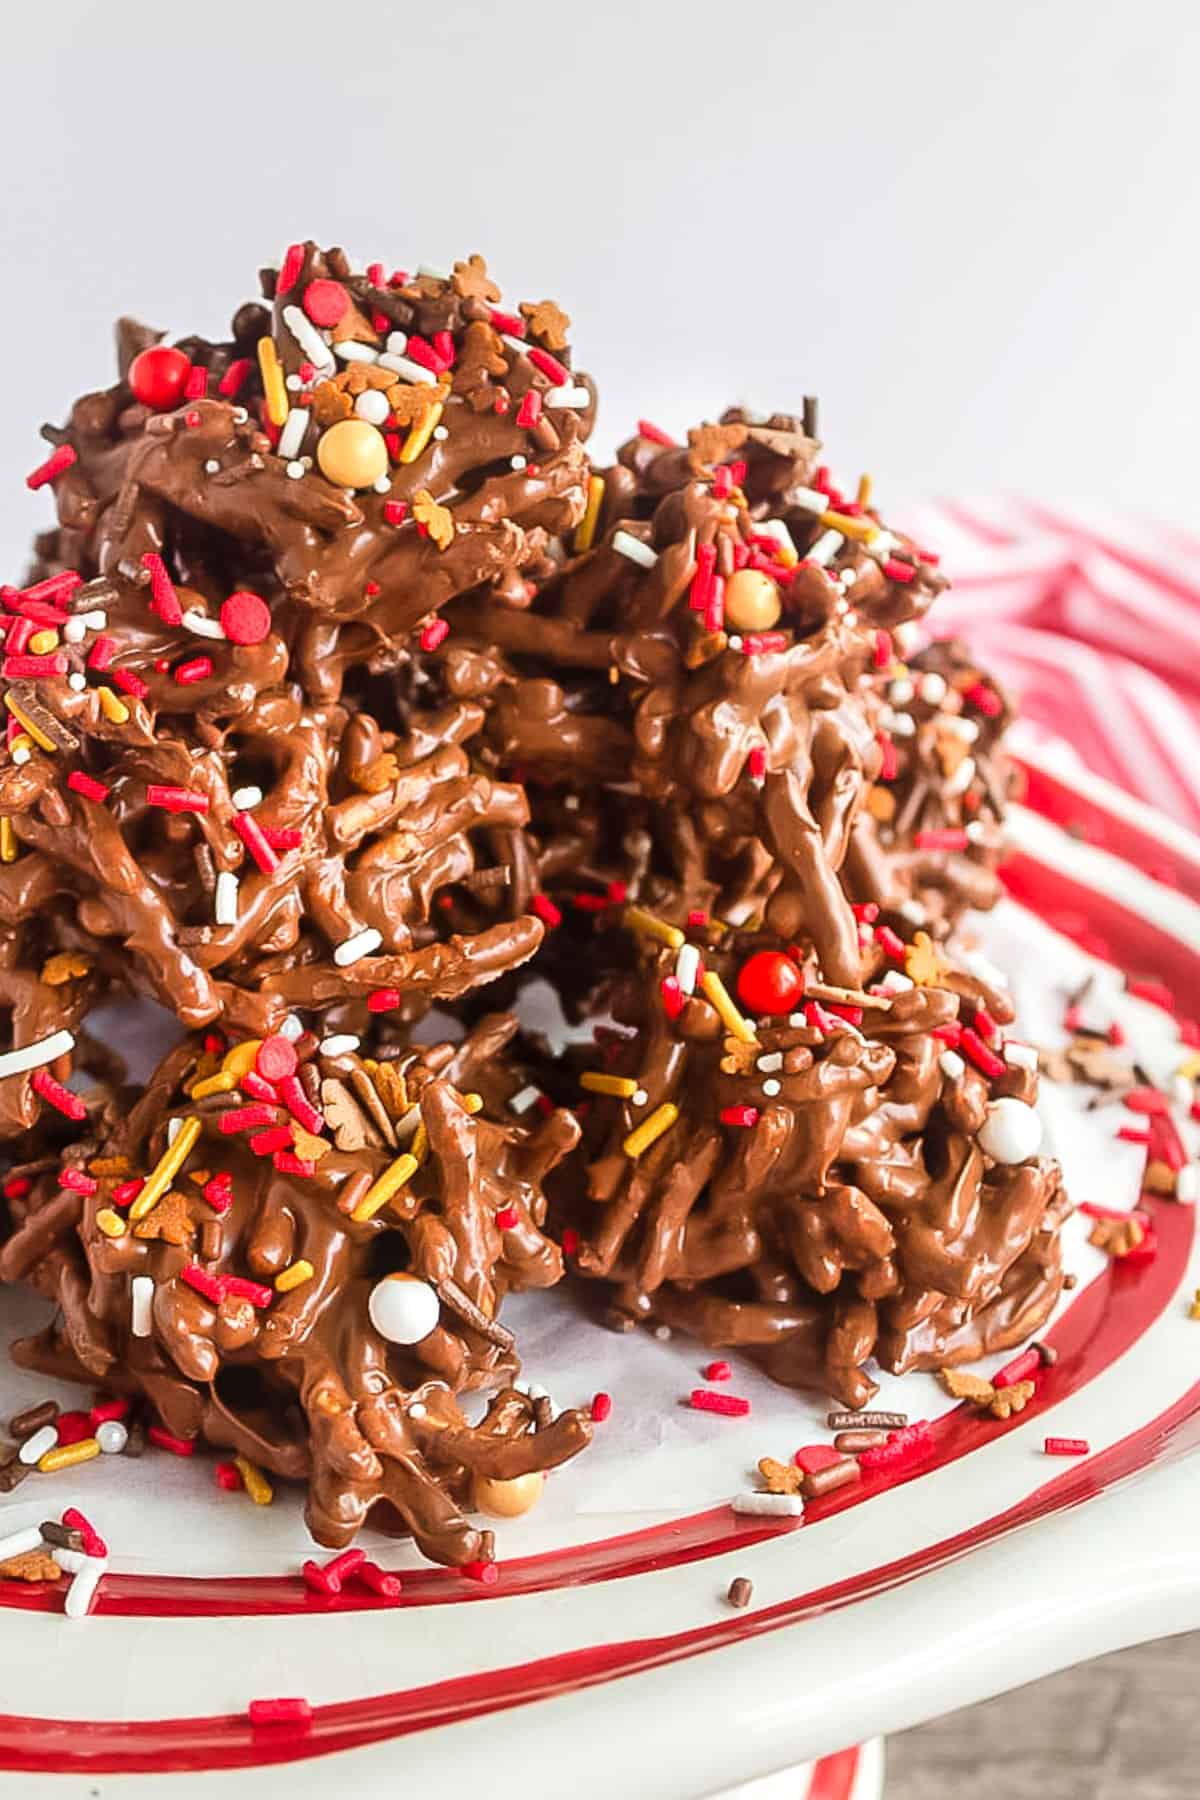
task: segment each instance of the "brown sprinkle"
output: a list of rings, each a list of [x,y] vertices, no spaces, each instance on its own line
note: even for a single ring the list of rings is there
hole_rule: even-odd
[[[23,1441],[47,1425],[53,1424],[59,1416],[59,1404],[53,1400],[47,1400],[21,1412],[10,1420],[8,1429],[11,1436],[18,1441]]]
[[[887,1432],[880,1430],[850,1430],[836,1435],[834,1439],[834,1448],[850,1456],[869,1450],[881,1448],[887,1444],[889,1436]]]
[[[728,1604],[737,1609],[744,1609],[750,1602],[753,1592],[753,1584],[747,1577],[736,1577],[730,1584],[727,1594]]]
[[[816,1498],[859,1480],[861,1476],[860,1466],[854,1458],[848,1457],[844,1460],[803,1476],[801,1492],[808,1498]]]
[[[80,1552],[84,1550],[84,1539],[80,1532],[67,1527],[54,1520],[43,1521],[39,1528],[45,1542],[54,1547]]]

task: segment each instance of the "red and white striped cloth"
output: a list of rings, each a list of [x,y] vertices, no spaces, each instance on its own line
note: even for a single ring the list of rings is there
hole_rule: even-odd
[[[939,553],[953,588],[939,600],[929,622],[935,635],[961,635],[1015,694],[1021,710],[1014,747],[1065,740],[1085,767],[1152,805],[1193,832],[1200,832],[1200,535],[1086,506],[1055,506],[1031,501],[990,499],[937,503],[913,508],[899,521],[918,543]]]

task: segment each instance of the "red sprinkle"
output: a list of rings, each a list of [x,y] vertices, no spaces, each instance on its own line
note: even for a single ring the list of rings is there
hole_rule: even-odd
[[[96,1193],[99,1184],[96,1179],[74,1164],[62,1167],[59,1173],[59,1186],[86,1195]]]
[[[693,611],[705,612],[715,584],[716,548],[712,543],[699,546],[696,553],[696,571],[692,579],[688,603]]]
[[[611,1415],[613,1407],[613,1402],[611,1397],[607,1392],[601,1391],[594,1395],[591,1403],[590,1414],[593,1421],[599,1423],[605,1422]]]
[[[509,1231],[515,1228],[521,1222],[517,1207],[509,1205],[498,1210],[495,1215],[495,1224],[500,1231]]]
[[[486,1586],[496,1585],[499,1579],[498,1566],[493,1562],[473,1561],[460,1565],[460,1572],[464,1577]]]
[[[660,987],[664,1008],[669,1019],[675,1020],[681,1014],[686,1003],[686,997],[677,979],[673,976],[667,976],[661,982]]]
[[[750,1105],[732,1105],[721,1109],[719,1117],[721,1123],[729,1126],[751,1128],[757,1124],[760,1115],[758,1108]]]
[[[1057,1456],[1078,1456],[1090,1454],[1090,1445],[1087,1439],[1049,1436],[1044,1439],[1043,1449],[1045,1454]]]
[[[31,1086],[49,1104],[70,1119],[79,1122],[86,1118],[86,1107],[80,1097],[74,1094],[49,1074],[45,1067],[38,1067],[31,1076]]]
[[[918,831],[913,838],[914,846],[919,849],[955,851],[967,850],[970,841],[967,832],[961,828],[942,829]]]
[[[145,1177],[135,1177],[118,1184],[112,1191],[111,1199],[114,1205],[122,1207],[129,1205],[142,1190],[145,1184]]]
[[[988,717],[994,718],[1000,715],[1003,710],[1003,703],[996,691],[981,683],[977,683],[963,692],[963,699]]]
[[[5,1197],[11,1199],[23,1197],[31,1190],[32,1182],[30,1178],[22,1176],[14,1176],[5,1182],[2,1191]]]
[[[123,1420],[128,1414],[130,1409],[128,1400],[118,1398],[112,1400],[98,1403],[89,1413],[89,1421],[93,1428],[98,1427],[101,1423]]]
[[[562,362],[541,347],[530,347],[525,353],[532,365],[555,385],[564,385],[570,383],[570,372]]]
[[[147,784],[146,799],[149,805],[160,807],[174,813],[208,813],[210,803],[208,795],[184,788],[157,784]]]
[[[148,684],[139,676],[129,669],[118,669],[113,672],[112,678],[114,685],[135,698],[144,698],[149,692]]]
[[[211,658],[206,655],[200,655],[186,660],[176,665],[173,672],[174,680],[180,685],[193,685],[207,679],[213,673],[213,664]]]
[[[882,565],[883,574],[891,581],[903,584],[912,583],[916,572],[913,565],[895,558],[888,558]]]
[[[150,1442],[180,1457],[190,1457],[194,1455],[196,1446],[195,1440],[176,1437],[159,1425],[150,1425],[147,1435]]]
[[[893,642],[890,632],[882,628],[876,630],[874,636],[873,661],[876,668],[883,669],[889,667],[893,659]]]
[[[399,1007],[402,1002],[402,994],[398,988],[382,988],[373,992],[368,996],[367,1003],[368,1012],[381,1013],[390,1011]]]
[[[298,1057],[291,1041],[280,1034],[272,1034],[264,1039],[257,1050],[255,1066],[259,1074],[267,1081],[278,1082],[294,1074],[298,1065]]]
[[[228,1135],[248,1130],[272,1125],[274,1121],[274,1110],[269,1106],[260,1103],[231,1108],[220,1115],[218,1123],[221,1132]]]
[[[228,596],[221,606],[219,618],[221,626],[230,642],[240,645],[255,645],[264,641],[270,633],[271,615],[268,605],[259,595],[247,590],[238,590]]]
[[[985,1075],[991,1079],[995,1079],[1006,1073],[1006,1066],[1002,1058],[995,1054],[975,1031],[965,1026],[961,1032],[958,1042],[958,1047],[971,1063]]]
[[[1122,1104],[1130,1111],[1150,1117],[1167,1115],[1168,1103],[1166,1097],[1156,1089],[1147,1087],[1132,1088],[1123,1098]]]
[[[272,874],[279,867],[279,858],[265,837],[261,828],[249,812],[239,812],[234,814],[232,821],[233,829],[246,847],[258,868],[265,874]]]
[[[954,1020],[933,1029],[930,1035],[945,1042],[953,1048],[957,1048],[964,1029],[961,1022]]]
[[[242,1491],[244,1485],[241,1475],[236,1466],[230,1462],[218,1462],[215,1467],[214,1474],[216,1485],[225,1491],[230,1492]]]
[[[639,419],[637,423],[638,435],[648,441],[666,447],[674,447],[677,441],[659,426],[645,419]]]
[[[118,641],[109,634],[100,634],[93,642],[88,658],[88,668],[98,671],[108,668],[118,648]]]
[[[83,583],[83,578],[77,570],[68,569],[43,579],[20,590],[4,589],[6,600],[17,606],[22,612],[27,611],[30,603],[58,601],[65,602]],[[46,619],[48,623],[62,622],[61,619]]]
[[[318,1592],[325,1594],[336,1594],[340,1592],[343,1580],[355,1574],[366,1560],[365,1552],[360,1549],[349,1549],[334,1557],[323,1566],[310,1559],[303,1564],[302,1572],[306,1585]]]
[[[737,1395],[716,1393],[701,1388],[692,1390],[688,1402],[691,1409],[733,1417],[747,1416],[751,1411],[751,1401]]]
[[[278,1081],[278,1096],[294,1119],[306,1130],[314,1135],[320,1135],[326,1128],[326,1118],[310,1101],[297,1076],[293,1074]]]
[[[579,1232],[569,1227],[563,1230],[561,1246],[564,1256],[573,1257],[578,1253],[580,1241]]]
[[[493,308],[490,314],[491,323],[498,332],[511,336],[525,338],[527,329],[524,318],[518,315]]]
[[[449,634],[450,626],[444,618],[439,617],[429,622],[421,632],[419,641],[421,649],[426,652],[431,652],[437,649]]]
[[[314,1175],[316,1168],[315,1162],[300,1157],[290,1150],[281,1150],[273,1153],[272,1160],[274,1167],[282,1173],[290,1174],[302,1178],[309,1178]]]
[[[141,560],[150,577],[151,607],[168,627],[178,627],[182,622],[183,612],[172,580],[161,555],[147,551]]]
[[[0,672],[4,679],[40,679],[45,677],[62,676],[67,673],[70,665],[65,653],[55,652],[41,655],[33,654],[12,654],[5,656]]]
[[[88,1413],[74,1410],[60,1413],[54,1424],[58,1433],[58,1444],[65,1447],[83,1441],[92,1435],[91,1421]]]
[[[726,1360],[714,1360],[704,1367],[703,1372],[705,1379],[711,1382],[722,1382],[731,1379],[732,1373],[732,1366]]]
[[[250,358],[238,358],[233,361],[218,382],[218,393],[227,398],[235,398],[240,391],[253,366]]]
[[[267,1156],[286,1149],[292,1145],[291,1128],[285,1124],[268,1128],[251,1136],[248,1141],[252,1152],[257,1156]]]
[[[999,1371],[992,1378],[992,1385],[999,1390],[1034,1376],[1043,1367],[1038,1351],[1032,1348],[1020,1355]]]
[[[891,959],[900,962],[904,961],[906,948],[903,942],[890,926],[878,925],[875,931],[875,941]]]
[[[208,369],[201,365],[193,365],[188,374],[184,386],[183,397],[190,400],[195,400],[205,397],[208,377]]]
[[[749,772],[751,779],[757,782],[765,781],[767,769],[767,752],[764,746],[754,746],[750,751],[747,759]]]
[[[1172,1013],[1176,1010],[1173,992],[1164,984],[1153,980],[1126,980],[1126,992]]]
[[[249,1070],[239,1078],[237,1084],[241,1091],[255,1099],[275,1105],[279,1099],[274,1085],[265,1079],[254,1070]]]
[[[227,1294],[246,1299],[257,1308],[264,1308],[271,1304],[274,1297],[273,1289],[260,1283],[240,1277],[228,1276],[224,1278]]]
[[[369,1561],[363,1561],[358,1567],[355,1573],[355,1580],[372,1592],[382,1598],[393,1600],[399,1599],[403,1591],[401,1578],[395,1574],[384,1570],[378,1565]]]
[[[262,837],[272,849],[285,851],[299,847],[303,841],[303,831],[299,828],[280,828],[262,827]]]
[[[80,794],[84,798],[96,803],[102,803],[107,800],[110,790],[104,784],[80,771],[72,771],[67,779],[67,787]]]
[[[225,1284],[222,1278],[213,1274],[196,1264],[188,1264],[182,1269],[180,1278],[195,1291],[215,1305],[219,1305],[225,1296]]]
[[[995,1038],[999,1029],[996,1022],[985,1008],[981,1006],[976,1008],[973,1021],[973,1027],[978,1034],[990,1042]]]
[[[71,445],[63,445],[56,449],[47,459],[28,474],[26,478],[26,487],[35,491],[52,481],[72,466],[77,461],[77,453]]]
[[[406,516],[408,508],[406,502],[398,500],[389,500],[384,503],[383,510],[383,516],[386,523],[393,526],[398,526],[402,524]]]
[[[897,1469],[918,1460],[933,1449],[933,1436],[928,1422],[920,1421],[892,1433],[887,1444],[877,1449],[860,1452],[857,1459],[864,1474],[887,1468]]]
[[[531,909],[547,926],[554,928],[561,924],[563,915],[561,911],[548,896],[539,893],[533,895],[530,903]]]
[[[304,266],[305,252],[303,243],[294,243],[287,248],[278,274],[276,285],[276,294],[281,295],[289,292],[296,282]]]
[[[68,1507],[62,1512],[61,1519],[64,1526],[79,1533],[83,1540],[85,1554],[95,1557],[106,1557],[108,1553],[108,1546],[89,1519],[77,1507]]]
[[[814,1474],[825,1468],[841,1463],[844,1459],[844,1453],[837,1450],[830,1444],[814,1444],[797,1449],[793,1457],[794,1465],[807,1474]]]
[[[229,1210],[232,1203],[232,1177],[226,1172],[221,1172],[210,1179],[204,1186],[202,1190],[205,1200],[215,1212],[222,1214]]]
[[[523,398],[516,417],[516,423],[520,428],[529,429],[536,425],[541,417],[542,409],[542,395],[540,390],[530,388]]]
[[[308,1700],[301,1697],[277,1697],[251,1700],[247,1714],[252,1725],[296,1724],[310,1725],[312,1716],[312,1708]]]

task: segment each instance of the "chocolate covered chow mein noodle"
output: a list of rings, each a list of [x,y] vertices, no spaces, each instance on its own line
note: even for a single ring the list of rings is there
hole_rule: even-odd
[[[595,392],[573,369],[566,314],[546,299],[506,310],[481,257],[411,274],[294,244],[220,343],[120,326],[118,383],[78,401],[29,483],[51,488],[59,514],[27,586],[0,590],[5,741],[0,748],[0,1131],[13,1142],[0,1276],[32,1283],[57,1309],[18,1360],[130,1398],[162,1442],[227,1446],[258,1468],[306,1483],[311,1531],[340,1547],[375,1507],[441,1562],[487,1564],[492,1539],[465,1516],[477,1502],[516,1512],[588,1437],[587,1421],[523,1390],[503,1296],[558,1280],[563,1255],[545,1230],[547,1177],[614,1321],[662,1321],[746,1350],[774,1375],[860,1407],[875,1389],[867,1365],[933,1368],[1017,1341],[1043,1320],[1061,1285],[1057,1235],[1066,1208],[1055,1164],[1039,1157],[1029,1053],[1006,1040],[1008,997],[954,946],[963,913],[995,902],[1007,703],[958,644],[914,651],[913,632],[944,584],[933,556],[881,522],[866,482],[842,494],[821,462],[815,416],[727,414],[675,444],[646,424],[602,472],[585,459]],[[579,1096],[572,1063],[529,1041],[518,1061],[491,982],[509,996],[534,957],[571,1013],[612,1006]],[[156,999],[189,1034],[141,1091],[128,1087],[85,1023],[101,998]],[[454,1014],[462,1043],[415,1048],[411,1027],[436,1002]],[[476,1388],[492,1394],[482,1422],[469,1426],[458,1401]]]

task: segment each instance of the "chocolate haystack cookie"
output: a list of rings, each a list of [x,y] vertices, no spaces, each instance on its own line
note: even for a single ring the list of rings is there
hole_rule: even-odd
[[[731,411],[676,443],[646,424],[605,469],[586,458],[596,391],[573,367],[568,316],[550,299],[508,307],[478,254],[443,272],[353,268],[342,250],[294,244],[218,343],[119,325],[117,383],[78,400],[29,484],[51,488],[58,512],[27,585],[0,591],[6,743],[0,748],[1,1132],[8,1141],[0,1277],[28,1282],[55,1303],[55,1320],[14,1352],[23,1365],[92,1384],[130,1404],[111,1437],[229,1448],[246,1468],[304,1482],[313,1536],[341,1547],[368,1515],[406,1530],[436,1561],[486,1566],[494,1547],[470,1511],[518,1512],[591,1434],[587,1417],[529,1396],[501,1306],[507,1292],[556,1283],[567,1228],[613,1322],[661,1321],[746,1350],[774,1375],[861,1407],[875,1389],[866,1366],[942,1368],[1026,1337],[1060,1291],[1058,1167],[1038,1154],[1035,1065],[1006,1035],[1010,1001],[955,937],[966,912],[993,905],[1008,774],[1005,697],[957,642],[918,647],[919,623],[945,584],[933,555],[881,523],[865,482],[843,494],[822,462],[814,402],[799,416]],[[140,1090],[85,1024],[101,1000],[155,999],[188,1033]],[[553,1057],[505,1012],[530,970],[549,979],[572,1017],[597,1016],[595,1055]],[[412,1029],[435,1005],[454,1014],[461,1041],[418,1044]],[[474,1427],[458,1402],[478,1388],[493,1396]]]

